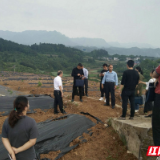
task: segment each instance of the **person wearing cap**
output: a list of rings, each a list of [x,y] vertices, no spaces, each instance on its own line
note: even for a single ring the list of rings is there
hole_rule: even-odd
[[[65,114],[66,113],[64,109],[63,108],[63,87],[62,80],[63,72],[60,70],[59,72],[58,70],[57,77],[54,78],[54,98],[55,96],[54,103],[54,114],[58,114],[59,112],[57,110],[57,105],[59,105],[59,110],[60,108],[61,113]]]
[[[102,80],[105,74],[108,70],[108,66],[105,62],[105,64],[103,64],[103,69],[99,75],[99,77],[101,77],[100,86],[101,98],[98,100],[102,101],[104,100],[104,102],[106,102],[106,98],[105,101],[104,98],[105,91],[103,87],[102,89],[102,85],[101,84],[102,84]]]
[[[110,64],[109,67],[109,71],[105,73],[105,74],[102,80],[102,88],[106,89],[105,90],[106,98],[106,102],[105,106],[109,106],[109,93],[111,93],[111,99],[112,109],[116,108],[115,107],[115,90],[118,84],[118,80],[117,73],[113,71],[113,65]],[[105,88],[104,86],[105,83]]]
[[[82,67],[83,65],[80,63],[79,63],[76,68],[75,67],[72,71],[72,77],[74,77],[73,88],[72,94],[72,98],[71,102],[74,102],[74,97],[77,91],[76,80],[79,80],[83,78],[84,74]],[[79,91],[80,101],[83,102],[82,99],[83,90],[83,86],[79,86]]]
[[[88,70],[86,68],[85,69],[83,65],[82,67],[84,74],[84,78],[83,76],[84,82],[85,90],[85,94],[88,98]],[[83,96],[84,94],[84,86],[83,88]]]

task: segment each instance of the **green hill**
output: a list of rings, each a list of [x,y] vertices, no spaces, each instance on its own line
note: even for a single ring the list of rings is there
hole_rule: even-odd
[[[72,70],[79,62],[83,63],[85,67],[92,71],[95,70],[95,71],[91,77],[95,77],[97,80],[97,75],[101,69],[103,63],[112,64],[114,65],[114,70],[118,73],[119,79],[126,68],[126,58],[128,56],[115,54],[110,56],[107,51],[102,49],[97,49],[90,52],[85,52],[75,48],[67,47],[61,44],[49,44],[45,43],[35,44],[30,46],[18,44],[10,41],[5,40],[0,38],[0,71],[13,71],[13,66],[15,66],[17,72],[43,73],[48,74],[55,73],[59,70],[63,70],[66,74],[70,74]],[[144,72],[145,80],[149,80],[149,74],[151,70],[159,65],[160,59],[155,59],[157,58],[139,56],[139,62],[141,67]],[[116,57],[120,60],[118,61],[114,61],[113,58]],[[133,59],[138,56],[131,56],[129,57]],[[111,57],[108,61],[106,57]]]
[[[56,71],[62,69],[69,72],[75,66],[80,62],[83,62],[83,57],[84,53],[80,50],[68,47],[63,46],[65,45],[57,44],[46,44],[44,43],[39,45],[35,44],[31,46],[22,45],[9,41],[3,40],[5,39],[0,39],[0,69],[8,71],[12,70],[13,65],[16,65],[16,71],[21,72],[32,72],[36,73],[43,72],[51,72]]]

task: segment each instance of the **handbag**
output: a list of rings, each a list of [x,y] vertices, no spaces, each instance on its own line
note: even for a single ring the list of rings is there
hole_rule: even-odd
[[[144,103],[143,104],[143,100],[142,96],[137,96],[139,97],[135,97],[135,104],[143,105]]]
[[[155,100],[155,84],[153,83],[149,83],[149,87],[146,97],[146,102],[150,102]]]
[[[83,87],[84,85],[84,80],[80,79],[76,79],[76,81],[75,86],[78,87]]]

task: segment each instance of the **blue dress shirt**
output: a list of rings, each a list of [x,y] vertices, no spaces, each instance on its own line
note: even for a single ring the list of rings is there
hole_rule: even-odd
[[[116,86],[117,84],[118,86],[118,80],[117,73],[113,71],[111,72],[107,71],[109,72],[106,72],[103,78],[102,83],[103,84],[105,84],[105,82],[114,82]]]

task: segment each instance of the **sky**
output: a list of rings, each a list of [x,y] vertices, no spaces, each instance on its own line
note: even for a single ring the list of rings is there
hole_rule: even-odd
[[[62,33],[69,37],[73,38],[78,37],[101,38],[105,39],[107,43],[110,42],[131,43],[129,42],[147,43],[160,48],[160,0],[0,0],[0,30],[6,30],[19,32],[27,30],[42,30],[53,31],[55,30]]]

